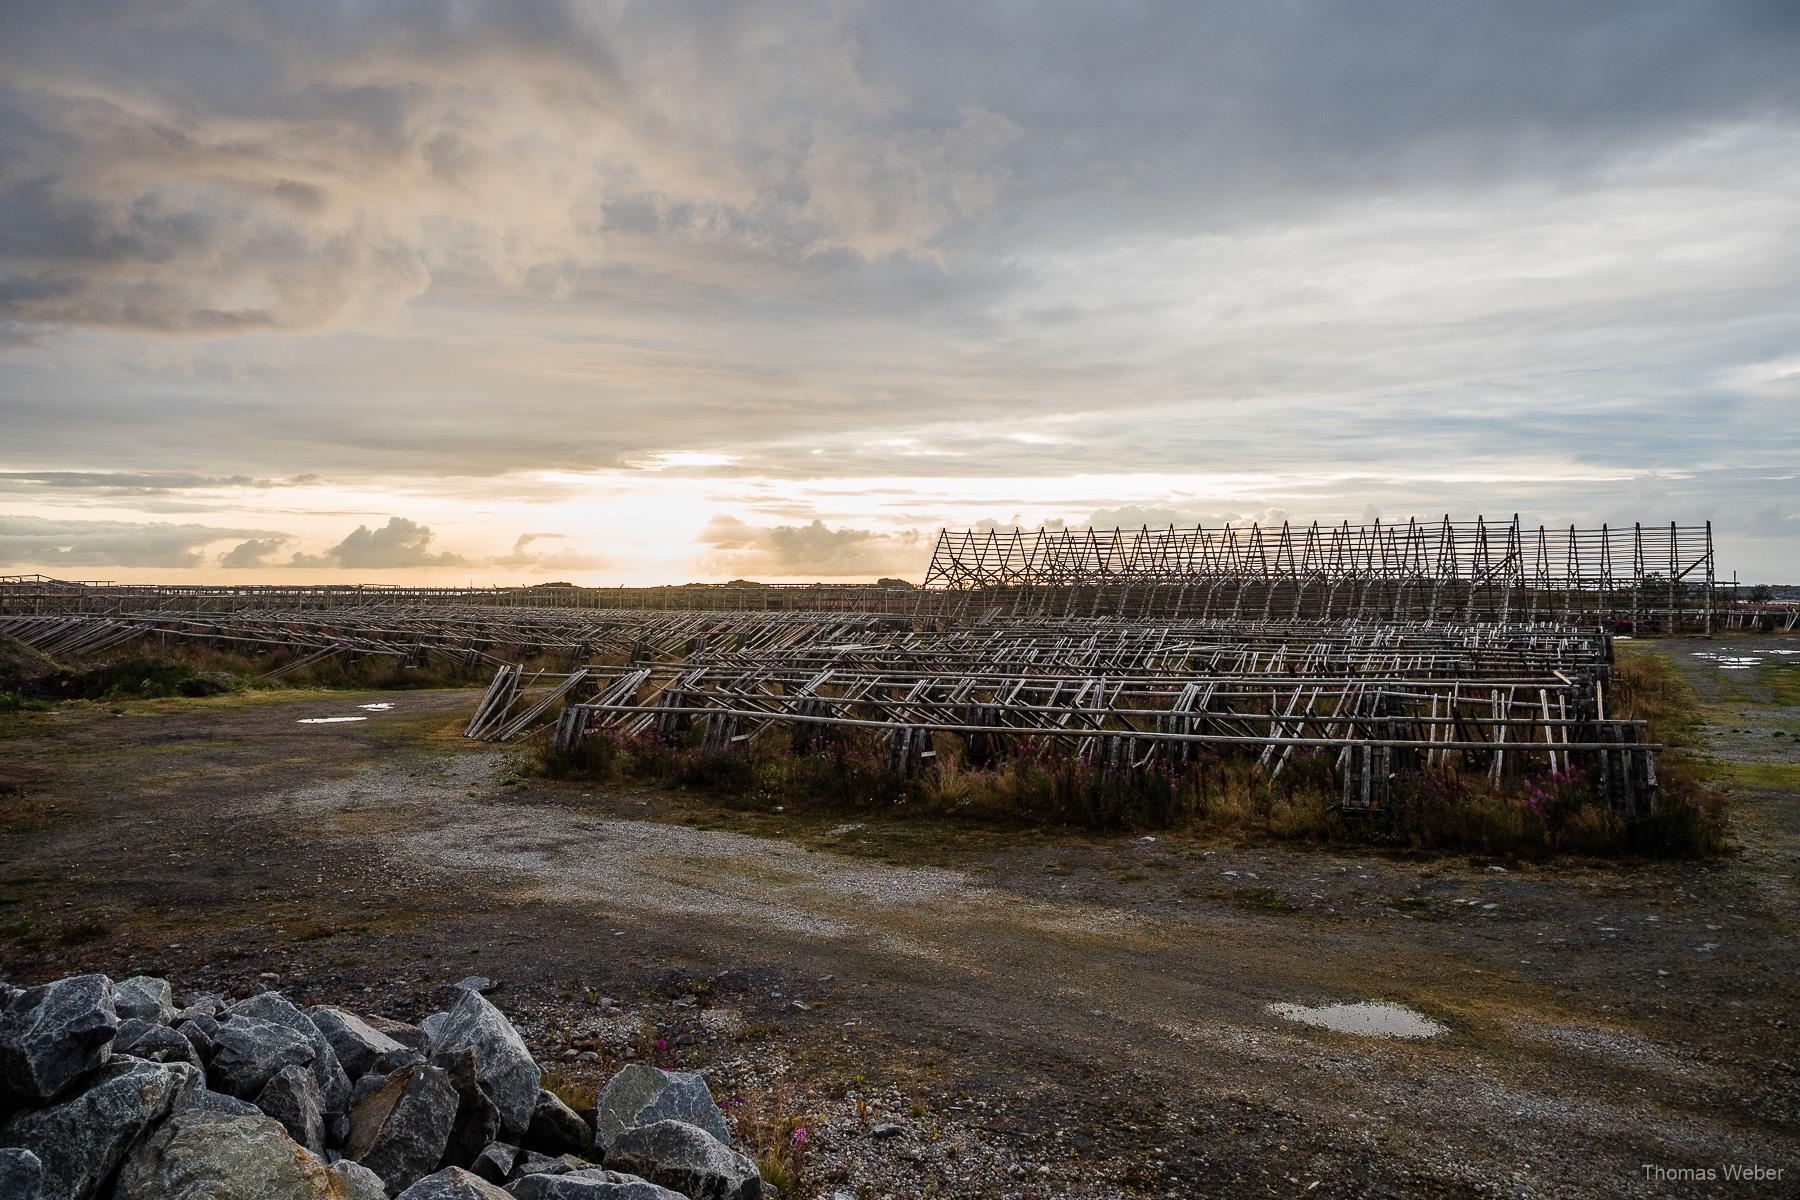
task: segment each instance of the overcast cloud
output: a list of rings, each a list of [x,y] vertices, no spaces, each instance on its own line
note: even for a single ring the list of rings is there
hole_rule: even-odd
[[[1528,521],[1716,521],[1726,572],[1800,580],[1800,9],[1790,3],[809,4],[539,3],[267,5],[5,5],[0,19],[0,511],[51,525],[0,534],[0,570],[112,565],[148,578],[356,577],[514,579],[549,571],[599,583],[726,577],[920,577],[938,524],[1524,514]]]

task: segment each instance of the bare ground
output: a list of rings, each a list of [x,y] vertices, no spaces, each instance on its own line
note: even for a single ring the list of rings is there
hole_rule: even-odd
[[[0,951],[15,982],[89,970],[166,973],[181,986],[275,987],[410,1018],[441,1007],[444,985],[476,970],[504,981],[496,998],[569,1078],[599,1080],[630,1052],[713,1067],[757,1104],[807,1113],[814,1130],[802,1191],[880,1195],[1790,1195],[1800,1174],[1795,874],[1800,865],[1800,658],[1770,654],[1793,638],[1658,643],[1700,689],[1708,739],[1737,791],[1738,854],[1708,863],[1532,865],[1152,838],[1027,835],[904,820],[831,819],[723,810],[688,797],[551,782],[522,774],[519,752],[466,744],[454,734],[475,698],[469,691],[266,695],[62,709],[7,718],[0,736]],[[1450,1028],[1422,1042],[1375,1041],[1283,1022],[1267,1006],[1367,999],[1406,1003]],[[1730,1162],[1784,1169],[1782,1181],[1678,1184],[1645,1179],[1644,1165],[1718,1170]],[[869,1141],[866,1125],[887,1118],[905,1126],[897,1138]],[[1713,654],[1763,658],[1726,671]]]

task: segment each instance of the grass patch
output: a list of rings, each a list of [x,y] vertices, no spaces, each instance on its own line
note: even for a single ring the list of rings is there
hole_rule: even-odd
[[[68,947],[92,943],[104,939],[110,932],[108,925],[92,920],[84,920],[63,927],[56,935],[56,943],[61,946]]]
[[[577,1078],[557,1068],[552,1068],[543,1074],[540,1086],[555,1095],[574,1112],[590,1117],[597,1110],[598,1085],[594,1080]]]
[[[691,744],[655,738],[590,737],[572,754],[540,750],[540,770],[549,775],[604,783],[625,782],[703,794],[722,809],[708,819],[751,832],[775,834],[854,816],[882,821],[880,833],[841,840],[881,857],[904,849],[902,826],[912,824],[941,844],[946,822],[965,832],[1047,830],[1113,832],[1171,828],[1202,837],[1366,845],[1401,850],[1540,859],[1561,854],[1640,857],[1692,856],[1716,852],[1723,844],[1723,793],[1700,785],[1690,725],[1670,738],[1677,749],[1658,762],[1662,794],[1656,814],[1633,819],[1599,804],[1594,783],[1580,767],[1538,773],[1492,786],[1485,777],[1424,770],[1397,775],[1387,807],[1367,815],[1343,812],[1329,755],[1297,752],[1274,780],[1251,759],[1196,754],[1185,764],[1154,763],[1147,770],[1113,775],[1060,746],[1034,747],[988,765],[973,767],[961,758],[959,738],[940,736],[935,760],[910,777],[891,772],[879,740],[852,733],[798,754],[771,736],[754,749],[708,754]],[[1679,679],[1646,674],[1630,697],[1636,712],[1651,712],[1653,737],[1665,713],[1687,720]],[[1133,869],[1129,881],[1148,877]]]
[[[1268,912],[1295,912],[1295,906],[1289,896],[1279,889],[1270,887],[1236,888],[1232,893],[1232,900],[1241,907]]]
[[[751,1148],[752,1155],[764,1180],[775,1185],[783,1195],[796,1195],[806,1182],[806,1162],[811,1145],[817,1134],[816,1121],[795,1107],[791,1092],[786,1085],[779,1084],[728,1099],[724,1102],[737,1139]]]
[[[0,713],[38,710],[66,700],[114,701],[214,696],[244,691],[337,690],[399,690],[486,686],[494,671],[491,663],[464,664],[436,657],[415,664],[393,655],[340,656],[295,669],[275,680],[264,676],[304,656],[306,652],[283,647],[252,654],[213,647],[197,640],[159,641],[145,637],[112,656],[81,665],[59,664],[10,639],[0,639]]]
[[[1800,795],[1800,762],[1724,762],[1718,768],[1722,775],[1738,788],[1774,791]]]

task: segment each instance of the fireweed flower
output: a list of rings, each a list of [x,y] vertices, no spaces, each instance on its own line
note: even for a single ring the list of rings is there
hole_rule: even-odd
[[[806,1144],[808,1139],[808,1132],[805,1126],[801,1126],[795,1128],[792,1134],[792,1143],[796,1146],[801,1146]]]

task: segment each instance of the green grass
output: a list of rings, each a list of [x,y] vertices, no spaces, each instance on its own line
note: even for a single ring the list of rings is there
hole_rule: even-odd
[[[1734,785],[1747,789],[1774,791],[1800,796],[1800,762],[1722,762],[1718,768],[1721,774]]]
[[[63,927],[57,934],[55,939],[58,945],[68,947],[86,944],[101,940],[110,933],[110,928],[103,923],[93,920],[83,920]]]
[[[1295,906],[1289,896],[1281,890],[1270,887],[1249,887],[1235,889],[1232,893],[1232,900],[1241,907],[1270,912],[1295,912]]]
[[[591,1117],[597,1108],[598,1086],[594,1080],[577,1078],[558,1068],[552,1068],[544,1073],[540,1086],[555,1095],[574,1112]]]
[[[95,662],[59,664],[10,639],[0,639],[0,712],[40,709],[46,704],[71,700],[121,701],[178,697],[193,698],[252,690],[282,692],[311,689],[394,690],[485,686],[494,675],[491,663],[469,667],[433,658],[420,666],[406,666],[398,657],[383,655],[333,658],[295,670],[275,680],[265,674],[301,657],[301,652],[283,648],[255,655],[212,647],[198,641],[157,642],[144,639]]]

